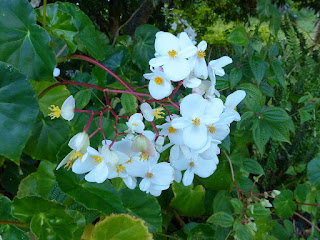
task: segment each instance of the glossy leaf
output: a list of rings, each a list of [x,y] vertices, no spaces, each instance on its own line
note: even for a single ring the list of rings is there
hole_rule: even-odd
[[[293,192],[289,190],[282,190],[279,196],[277,196],[273,202],[277,215],[282,218],[287,218],[293,215],[296,209],[296,205],[293,201]]]
[[[251,70],[258,84],[259,85],[264,77],[266,70],[265,63],[260,57],[254,56],[249,59],[249,63],[251,68]]]
[[[243,169],[248,172],[251,173],[258,175],[263,174],[264,174],[264,171],[260,164],[255,160],[247,158],[243,159]]]
[[[189,231],[187,238],[187,240],[208,240],[214,240],[214,232],[215,234],[213,227],[208,224],[205,224],[201,223],[196,225]]]
[[[239,222],[235,222],[234,226],[235,234],[236,238],[239,240],[253,240],[254,238],[255,233],[254,232],[248,225],[243,225]]]
[[[56,58],[53,50],[49,45],[50,40],[49,36],[45,30],[36,24],[36,18],[34,10],[31,6],[28,1],[22,0],[14,0],[10,1],[0,1],[0,30],[1,34],[0,39],[0,60],[11,64],[19,69],[24,74],[34,80],[53,79],[53,71],[56,65]]]
[[[31,134],[35,121],[39,111],[36,97],[30,83],[24,75],[23,75],[10,65],[0,62],[0,74],[1,78],[0,85],[0,135],[1,139],[0,150],[0,155],[4,156],[12,160],[16,163],[19,164],[20,155]]]
[[[285,73],[282,67],[281,66],[281,62],[277,59],[273,59],[275,60],[271,60],[270,65],[272,70],[275,75],[278,82],[282,87],[285,87],[284,77],[284,73]]]
[[[54,186],[56,184],[54,172],[56,167],[56,164],[48,161],[41,161],[41,162],[37,170],[37,180],[36,178],[37,184],[37,190],[40,195],[47,198],[50,191]]]
[[[204,206],[204,202],[205,190],[203,186],[199,185],[195,187],[193,187],[193,185],[188,186],[184,186],[182,182],[180,183],[174,182],[172,186],[172,189],[175,196],[174,197],[170,202],[170,206],[177,210],[180,214],[184,216],[197,217],[201,216],[205,211]]]
[[[132,115],[137,112],[138,105],[137,100],[135,96],[131,94],[122,94],[121,97],[121,103],[126,113],[130,113],[128,114]]]
[[[131,190],[127,188],[123,188],[120,192],[120,196],[122,201],[125,208],[128,213],[144,220],[148,228],[150,233],[157,232],[161,232],[161,224],[162,222],[160,205],[155,197],[151,195],[147,195],[143,192],[137,189]]]
[[[230,84],[231,89],[232,89],[241,81],[242,75],[242,70],[238,68],[235,68],[231,70],[229,78]]]
[[[101,184],[88,182],[84,179],[84,175],[78,175],[72,172],[65,169],[60,168],[56,173],[56,177],[58,184],[62,191],[69,195],[75,200],[79,202],[89,209],[93,209],[98,210],[107,214],[114,213],[120,213],[124,211],[124,209],[121,201],[119,195],[108,180]]]
[[[307,174],[309,181],[317,186],[317,188],[320,188],[320,158],[318,157],[317,157],[313,159],[308,163],[307,170]]]
[[[211,216],[208,218],[207,222],[220,226],[224,228],[227,228],[232,226],[234,220],[232,216],[228,213],[220,211],[215,213]]]
[[[227,40],[228,42],[238,46],[244,46],[248,45],[249,41],[248,37],[247,36],[246,30],[242,27],[238,27],[234,29],[227,38]]]
[[[91,97],[91,91],[88,89],[85,89],[78,91],[76,95],[74,97],[76,105],[76,109],[81,109],[85,108],[90,101]]]
[[[17,196],[18,198],[22,198],[28,196],[39,196],[37,189],[37,173],[32,173],[26,177],[21,181],[18,189]]]
[[[93,234],[93,240],[108,239],[120,240],[124,239],[137,240],[147,240],[152,239],[152,234],[148,233],[148,230],[143,221],[132,216],[124,214],[117,215],[112,215],[107,217],[103,220],[97,223],[94,229]]]

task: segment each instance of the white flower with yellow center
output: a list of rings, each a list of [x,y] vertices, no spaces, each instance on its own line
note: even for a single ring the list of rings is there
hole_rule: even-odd
[[[144,118],[148,121],[150,121],[150,122],[154,120],[154,118],[158,119],[160,118],[164,118],[165,113],[162,111],[165,110],[161,107],[155,108],[157,109],[152,109],[150,105],[147,103],[142,103],[140,107],[141,110]]]
[[[179,38],[170,33],[166,32],[158,32],[156,35],[155,45],[156,55],[155,53],[156,58],[150,59],[149,64],[153,67],[158,67],[162,66],[164,72],[170,80],[174,81],[178,81],[182,80],[188,76],[191,70],[190,66],[187,59],[192,56],[197,52],[197,48],[194,46],[186,46],[185,42],[190,40],[186,33],[182,32],[179,36]]]
[[[129,129],[125,131],[129,133],[142,133],[144,129],[145,126],[143,122],[142,123],[143,118],[142,114],[138,113],[136,113],[131,116],[126,124],[128,127]]]
[[[144,78],[145,78],[150,80],[149,84],[148,89],[152,97],[158,100],[162,99],[169,96],[172,93],[173,89],[171,82],[161,69],[161,68],[158,67],[154,69],[150,69],[154,72],[151,73],[143,74]]]
[[[86,152],[88,147],[90,143],[88,134],[85,132],[80,132],[71,138],[68,144],[68,146],[72,149],[73,149],[60,163],[57,167],[56,170],[58,170],[61,166],[65,165],[65,167],[68,167],[68,170],[72,167],[74,162],[77,160],[82,160],[83,157]]]
[[[206,127],[219,120],[218,116],[213,108],[213,113],[208,111],[208,104],[206,100],[202,98],[199,94],[190,94],[184,98],[181,102],[180,107],[180,112],[183,117],[172,119],[172,127],[176,129],[183,129],[183,138],[184,144],[188,147],[192,149],[202,149],[207,142],[208,131]],[[209,110],[212,110],[210,107]]]
[[[232,59],[231,58],[227,56],[224,56],[220,58],[215,60],[210,61],[208,65],[208,74],[211,80],[211,86],[209,89],[209,95],[214,95],[216,90],[215,91],[216,79],[216,75],[221,76],[221,77],[225,75],[225,72],[223,68],[224,67],[227,65],[232,63]]]
[[[205,51],[207,47],[207,43],[206,41],[202,41],[198,44],[197,49],[197,53],[192,57],[188,60],[191,62],[191,67],[192,65],[195,76],[199,78],[206,79],[208,78],[208,68],[205,59],[205,55],[206,57]]]
[[[234,121],[240,121],[241,119],[240,115],[236,110],[237,105],[245,98],[246,94],[246,92],[242,90],[238,90],[227,96],[224,106],[225,106],[225,109],[222,115],[221,114],[221,119],[223,119],[225,123],[229,124]]]
[[[58,106],[52,105],[48,109],[53,112],[47,115],[51,117],[51,119],[52,119],[61,117],[68,121],[72,120],[74,116],[75,102],[75,101],[72,95],[66,99],[62,105],[61,110],[60,109]]]

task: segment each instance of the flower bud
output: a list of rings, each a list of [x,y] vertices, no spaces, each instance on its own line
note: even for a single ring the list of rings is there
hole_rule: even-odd
[[[156,150],[151,142],[147,137],[143,135],[140,135],[134,139],[131,147],[132,151],[136,152],[140,152],[148,154],[150,156],[155,157]]]

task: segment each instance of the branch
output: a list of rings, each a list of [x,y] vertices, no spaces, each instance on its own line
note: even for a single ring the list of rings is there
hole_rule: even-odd
[[[296,215],[307,222],[308,223],[315,228],[320,232],[320,229],[313,223],[309,220],[303,216],[296,212],[293,214]]]
[[[0,224],[5,224],[17,226],[22,227],[28,228],[28,225],[24,223],[11,221],[0,221]]]

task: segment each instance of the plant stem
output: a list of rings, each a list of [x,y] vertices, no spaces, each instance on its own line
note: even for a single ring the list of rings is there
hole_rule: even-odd
[[[44,0],[43,3],[43,26],[45,29],[46,23],[46,10],[47,0]]]
[[[315,228],[320,232],[319,226],[318,228],[314,223],[313,223],[309,220],[303,216],[296,212],[293,214],[295,215],[306,221],[308,223]]]
[[[15,226],[28,228],[28,225],[24,223],[11,221],[0,221],[0,224],[4,224],[13,225]]]

